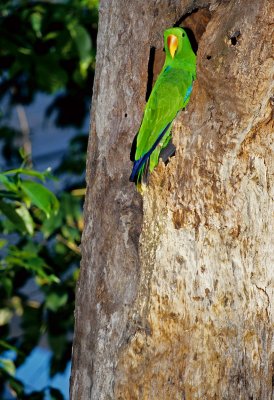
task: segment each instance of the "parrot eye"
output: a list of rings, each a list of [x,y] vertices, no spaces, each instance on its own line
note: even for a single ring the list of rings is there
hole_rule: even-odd
[[[185,33],[182,33],[182,37],[185,37]]]

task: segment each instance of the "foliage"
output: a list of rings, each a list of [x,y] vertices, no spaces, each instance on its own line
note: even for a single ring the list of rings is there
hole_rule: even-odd
[[[66,0],[54,2],[18,0],[16,1],[1,1],[0,10],[1,16],[0,25],[0,98],[7,95],[11,104],[28,104],[32,102],[37,91],[40,91],[51,94],[59,92],[47,110],[47,114],[56,113],[56,122],[60,125],[72,125],[80,126],[88,110],[90,99],[95,60],[95,44],[97,28],[97,0]]]
[[[0,209],[1,213],[0,228],[7,239],[0,242],[2,257],[0,264],[0,324],[1,328],[0,341],[0,351],[3,352],[8,349],[14,349],[17,355],[15,363],[2,359],[0,363],[0,375],[8,381],[18,395],[23,393],[22,385],[16,385],[14,379],[15,368],[19,366],[24,362],[26,357],[38,343],[43,334],[47,335],[49,345],[54,353],[51,362],[51,374],[64,370],[71,354],[71,338],[73,330],[74,291],[78,271],[74,268],[79,262],[79,246],[82,227],[82,215],[80,199],[66,192],[61,193],[59,199],[40,182],[49,177],[49,172],[41,173],[23,168],[0,173],[0,184],[1,192]],[[20,337],[11,337],[10,322],[15,316],[20,317],[22,333]],[[30,281],[34,281],[41,298],[39,302],[26,292],[23,287]]]
[[[20,167],[5,170],[0,173],[0,281],[0,396],[5,383],[19,399],[44,399],[45,392],[33,392],[27,396],[23,383],[14,377],[16,370],[44,337],[52,351],[50,370],[51,376],[64,370],[71,355],[73,327],[74,295],[80,257],[79,245],[83,225],[82,206],[84,192],[83,181],[87,135],[80,132],[71,142],[67,153],[54,174],[68,177],[69,186],[55,195],[53,191],[55,179],[50,171],[39,172],[29,167],[25,160]],[[52,94],[52,101],[45,113],[46,117],[54,114],[56,124],[62,126],[73,125],[80,128],[89,108],[94,70],[98,7],[98,0],[66,0],[52,1],[2,0],[0,6],[0,100],[8,102],[9,106],[30,104],[38,92]],[[3,142],[1,149],[8,165],[19,165],[21,158],[18,154],[18,140],[22,143],[22,132],[8,125],[9,114],[0,114],[0,137]],[[49,398],[58,400],[64,398],[56,388],[46,388]],[[11,326],[14,320],[19,320],[20,334],[15,336]],[[10,350],[16,353],[15,360],[7,360],[4,354]],[[36,288],[31,294],[27,288],[30,284]]]

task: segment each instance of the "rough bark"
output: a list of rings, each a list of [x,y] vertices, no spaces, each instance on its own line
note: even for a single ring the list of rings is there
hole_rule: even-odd
[[[93,95],[92,122],[87,165],[87,193],[85,205],[85,228],[82,241],[82,264],[76,299],[76,320],[70,397],[75,400],[138,399],[246,399],[269,400],[272,394],[271,373],[273,306],[273,204],[273,132],[272,103],[273,85],[272,0],[233,0],[229,1],[175,0],[147,1],[101,0],[96,75]],[[178,21],[192,28],[198,42],[198,74],[190,104],[178,117],[173,131],[177,152],[167,166],[160,164],[150,178],[149,186],[142,199],[128,179],[131,167],[129,159],[130,146],[141,120],[146,96],[150,50],[156,48],[155,71],[161,55],[163,30]]]

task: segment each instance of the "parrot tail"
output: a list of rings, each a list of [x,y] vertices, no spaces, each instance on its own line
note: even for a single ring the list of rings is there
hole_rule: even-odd
[[[147,161],[149,161],[149,158],[151,154],[155,149],[169,128],[171,124],[171,122],[167,124],[167,125],[158,137],[157,139],[149,151],[142,156],[142,157],[137,160],[134,161],[132,172],[129,179],[132,182],[138,183],[141,179],[144,171],[144,166]]]

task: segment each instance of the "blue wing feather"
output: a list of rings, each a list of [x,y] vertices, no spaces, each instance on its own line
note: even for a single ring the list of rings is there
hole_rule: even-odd
[[[172,122],[171,122],[167,124],[167,125],[158,137],[157,139],[149,151],[142,156],[142,157],[137,160],[134,161],[132,172],[129,179],[130,179],[131,182],[134,182],[136,179],[138,173],[142,167],[148,159],[157,146],[160,142],[163,137],[169,128]]]
[[[188,88],[185,95],[183,102],[184,103],[187,101],[190,96],[190,95],[192,91],[193,85],[191,84]]]

